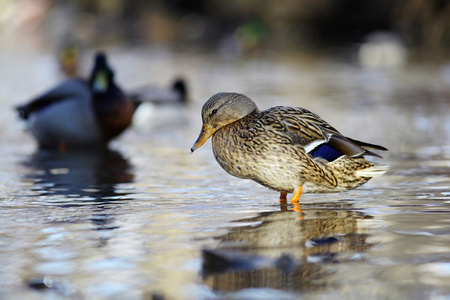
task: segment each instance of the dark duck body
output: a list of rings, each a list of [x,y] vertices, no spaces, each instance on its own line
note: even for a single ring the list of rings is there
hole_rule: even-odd
[[[341,192],[355,188],[365,183],[370,179],[384,174],[388,168],[384,166],[377,166],[363,157],[366,156],[380,156],[371,150],[388,150],[384,147],[354,140],[344,136],[338,131],[317,115],[303,108],[278,106],[261,112],[253,101],[244,95],[235,93],[219,93],[211,97],[204,105],[202,109],[203,128],[191,151],[197,150],[211,135],[214,156],[221,167],[230,174],[240,178],[251,179],[271,189],[281,193],[280,199],[285,199],[287,193],[294,193],[292,202],[297,203],[302,191],[320,193]]]
[[[69,79],[61,83],[47,92],[24,105],[18,107],[19,116],[27,121],[27,125],[41,148],[76,148],[106,146],[108,142],[119,135],[130,126],[137,105],[127,97],[114,80],[114,74],[107,61],[106,55],[102,53],[96,53],[94,65],[89,81],[78,78]]]

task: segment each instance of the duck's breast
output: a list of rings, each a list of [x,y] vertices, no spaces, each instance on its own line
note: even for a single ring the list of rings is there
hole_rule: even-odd
[[[261,138],[255,138],[250,140],[240,138],[238,132],[229,127],[217,131],[212,141],[214,156],[221,167],[230,174],[240,178],[251,179],[265,186],[274,190],[286,192],[291,192],[298,187],[301,182],[300,172],[302,169],[301,153],[297,149],[278,144]]]

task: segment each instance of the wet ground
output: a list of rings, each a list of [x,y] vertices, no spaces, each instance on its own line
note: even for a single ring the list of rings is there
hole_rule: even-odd
[[[188,80],[192,101],[189,106],[174,113],[157,113],[158,118],[142,113],[133,128],[111,144],[111,150],[79,153],[39,151],[12,110],[13,106],[23,102],[61,79],[51,54],[3,51],[0,55],[0,103],[0,153],[2,157],[0,178],[0,299],[187,299],[442,299],[450,296],[450,84],[449,67],[441,63],[416,63],[394,70],[364,69],[350,59],[290,55],[230,60],[215,56],[169,52],[163,49],[141,50],[110,50],[111,62],[123,87],[130,89],[149,83],[167,85],[179,74]],[[212,156],[210,142],[191,155],[189,150],[200,130],[200,107],[208,97],[221,90],[247,93],[262,109],[277,105],[303,106],[317,113],[347,136],[385,146],[390,150],[379,163],[392,166],[390,172],[358,189],[340,194],[302,194],[302,213],[293,211],[290,206],[279,206],[278,194],[252,182],[231,177],[220,168]],[[84,70],[88,70],[90,58],[86,58]]]

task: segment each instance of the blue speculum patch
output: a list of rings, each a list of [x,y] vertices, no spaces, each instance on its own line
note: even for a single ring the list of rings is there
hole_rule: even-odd
[[[331,147],[326,144],[322,144],[316,148],[312,151],[310,153],[314,158],[318,158],[319,157],[331,162],[344,155],[340,152]]]

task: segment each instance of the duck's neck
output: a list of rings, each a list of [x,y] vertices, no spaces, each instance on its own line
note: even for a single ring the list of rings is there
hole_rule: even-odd
[[[257,119],[258,116],[260,112],[258,108],[255,108],[251,113],[245,116],[245,117],[238,120],[235,122],[240,122],[240,124],[246,126],[246,127],[253,122],[253,120]]]
[[[216,137],[220,138],[218,139],[222,139],[225,137],[231,137],[235,134],[237,133],[241,133],[245,134],[250,127],[257,118],[259,114],[259,111],[256,107],[254,111],[244,117],[229,124],[223,127],[214,133],[213,137],[213,144]]]

